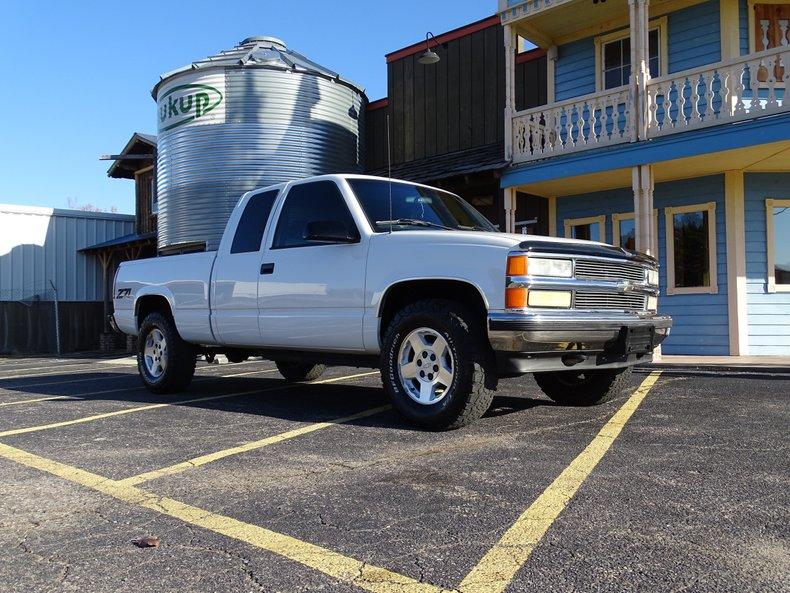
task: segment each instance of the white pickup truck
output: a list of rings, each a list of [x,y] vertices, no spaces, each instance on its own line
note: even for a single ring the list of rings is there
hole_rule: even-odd
[[[271,359],[289,382],[316,379],[328,364],[381,368],[382,382],[395,408],[409,420],[434,429],[459,428],[486,413],[499,379],[533,372],[539,386],[552,399],[565,405],[590,405],[609,399],[623,388],[632,365],[651,360],[653,350],[670,332],[671,318],[657,315],[658,271],[655,259],[596,242],[499,233],[481,214],[458,196],[425,185],[358,175],[324,175],[245,193],[230,217],[218,251],[169,256],[122,263],[115,278],[113,324],[124,333],[138,336],[138,368],[145,386],[155,393],[176,392],[190,385],[197,355],[223,353],[234,363],[255,355]]]

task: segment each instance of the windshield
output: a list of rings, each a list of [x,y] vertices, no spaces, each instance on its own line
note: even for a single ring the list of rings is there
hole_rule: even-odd
[[[375,232],[406,230],[416,230],[430,228],[453,230],[475,230],[496,232],[496,228],[480,213],[462,199],[445,191],[397,182],[391,183],[385,180],[353,178],[347,180],[357,197]],[[392,195],[392,208],[389,203],[390,186]]]

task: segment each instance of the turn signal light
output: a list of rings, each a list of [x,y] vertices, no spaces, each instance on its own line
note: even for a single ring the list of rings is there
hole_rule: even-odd
[[[523,276],[527,275],[527,256],[523,255],[517,255],[515,256],[508,256],[507,261],[507,276]]]
[[[505,306],[509,309],[515,309],[527,307],[527,297],[528,291],[524,288],[507,288],[505,292]]]

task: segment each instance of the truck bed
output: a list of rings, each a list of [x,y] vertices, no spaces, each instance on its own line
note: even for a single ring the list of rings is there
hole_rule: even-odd
[[[127,262],[121,265],[116,276],[114,301],[115,309],[115,320],[120,330],[132,334],[137,334],[132,295],[142,297],[148,294],[161,295],[168,299],[181,335],[185,340],[196,343],[211,344],[215,343],[210,321],[210,279],[216,251],[159,257]]]

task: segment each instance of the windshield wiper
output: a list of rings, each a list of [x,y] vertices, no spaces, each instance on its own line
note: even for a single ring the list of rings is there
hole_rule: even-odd
[[[445,230],[458,230],[451,227],[428,221],[419,219],[405,218],[397,218],[399,219],[385,220],[381,220],[375,221],[376,225],[408,225],[421,226],[444,229]]]

